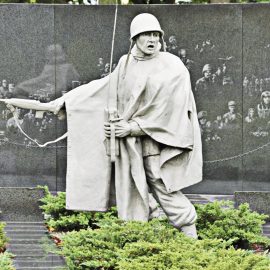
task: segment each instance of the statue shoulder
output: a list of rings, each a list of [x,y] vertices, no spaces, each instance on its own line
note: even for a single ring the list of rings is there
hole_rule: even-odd
[[[119,60],[118,65],[121,65],[125,63],[127,59],[128,55],[126,53],[125,55],[121,56]]]
[[[182,63],[181,59],[177,56],[169,52],[164,52],[162,51],[159,53],[162,58],[167,59],[171,61],[176,61],[174,62]]]
[[[188,72],[185,66],[179,57],[175,55],[168,52],[160,52],[160,59],[163,59],[161,60],[167,63],[165,64],[169,67],[176,68],[180,71],[183,72]]]

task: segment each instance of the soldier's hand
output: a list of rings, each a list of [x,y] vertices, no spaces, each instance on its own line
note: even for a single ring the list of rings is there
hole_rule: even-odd
[[[122,138],[127,136],[130,135],[131,131],[131,127],[130,124],[126,121],[124,120],[120,120],[122,121],[117,122],[113,125],[115,125],[115,136],[118,137]]]
[[[131,128],[130,124],[126,121],[125,120],[121,120],[121,121],[113,123],[115,128],[115,136],[120,138],[128,136],[131,132]],[[104,124],[104,128],[105,136],[108,138],[110,138],[111,134],[111,124],[109,122],[105,122]]]
[[[105,136],[106,138],[110,138],[111,134],[111,130],[110,123],[109,122],[105,122],[104,124],[104,128]]]

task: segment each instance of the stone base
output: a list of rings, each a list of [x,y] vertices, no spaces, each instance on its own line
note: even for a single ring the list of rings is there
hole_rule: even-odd
[[[249,203],[250,207],[252,210],[262,214],[266,214],[270,216],[270,206],[269,208],[270,202],[270,192],[266,192],[248,191],[239,191],[235,192],[235,202],[236,206],[238,206],[242,203]],[[270,218],[268,218],[269,222]]]
[[[0,212],[1,210],[0,219],[2,221],[15,221],[32,222],[43,221],[43,216],[42,212],[39,208],[40,204],[38,200],[45,196],[42,190],[35,188],[0,188]]]

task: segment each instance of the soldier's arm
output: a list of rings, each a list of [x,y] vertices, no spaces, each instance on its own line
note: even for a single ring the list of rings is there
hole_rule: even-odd
[[[135,121],[131,121],[129,122],[131,130],[130,135],[133,136],[142,136],[146,135],[146,134]]]
[[[55,113],[55,114],[58,113],[59,109],[58,103],[56,102],[42,103],[38,101],[34,100],[22,99],[12,98],[10,99],[0,99],[0,101],[4,102],[5,104],[10,105],[21,108],[26,109],[30,109],[40,111],[49,111]]]

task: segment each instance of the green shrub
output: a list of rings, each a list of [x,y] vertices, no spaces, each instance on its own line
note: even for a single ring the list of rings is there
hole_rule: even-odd
[[[250,211],[249,206],[245,203],[235,210],[231,202],[216,202],[203,205],[196,205],[198,216],[197,227],[200,240],[196,240],[188,238],[168,224],[168,220],[153,220],[147,223],[139,222],[126,222],[117,218],[117,212],[114,207],[106,213],[94,213],[65,210],[65,192],[59,192],[57,196],[53,196],[45,189],[45,197],[41,200],[43,204],[41,208],[48,217],[47,222],[49,227],[59,231],[72,231],[60,236],[62,239],[60,253],[66,257],[69,269],[74,270],[92,269],[117,270],[168,270],[184,269],[189,270],[199,270],[203,269],[212,270],[270,270],[270,260],[265,256],[253,254],[253,251],[243,251],[238,248],[245,248],[250,249],[254,243],[261,245],[265,248],[269,247],[270,243],[269,239],[262,236],[262,226],[267,216]]]
[[[8,239],[6,236],[4,231],[5,223],[1,222],[0,223],[0,253],[4,251],[5,251],[6,247],[6,246]]]
[[[8,241],[8,237],[7,239],[6,235],[4,231],[4,228],[6,224],[2,222],[0,222],[0,269],[3,270],[15,270],[15,269],[12,264],[12,254],[5,252],[7,243]]]
[[[83,230],[78,232],[74,231],[66,234],[63,238],[62,247],[62,253],[67,259],[69,269],[79,270],[86,266],[91,269],[97,269],[100,267],[107,269],[114,267],[119,260],[119,256],[118,252],[128,243],[132,243],[140,241],[146,241],[150,243],[163,243],[178,237],[184,237],[178,231],[169,225],[165,224],[156,220],[147,223],[131,221],[130,222],[118,221],[119,222],[114,222],[99,229],[91,230],[93,229]]]
[[[197,224],[198,234],[201,239],[212,239],[217,238],[225,240],[233,239],[233,245],[236,247],[247,248],[251,248],[252,244],[260,244],[267,248],[270,246],[270,240],[266,237],[262,236],[262,226],[265,222],[265,220],[268,216],[251,211],[248,204],[241,204],[238,209],[235,209],[232,202],[220,202],[216,201],[205,205],[196,205],[196,209],[198,216]]]
[[[6,253],[0,253],[0,269],[3,270],[15,270],[15,268],[12,263],[12,255],[10,253],[4,252]]]
[[[40,200],[42,204],[40,207],[43,211],[47,218],[46,222],[48,226],[51,230],[58,231],[69,231],[76,230],[85,229],[89,227],[93,228],[97,228],[103,223],[109,222],[117,217],[117,213],[116,208],[111,208],[109,212],[103,213],[99,213],[67,210],[65,205],[66,199],[66,192],[60,192],[55,196],[50,193],[47,187],[39,187],[44,190],[45,196]]]
[[[66,209],[66,193],[64,192],[58,192],[57,196],[54,196],[49,192],[47,187],[44,187],[45,195],[40,201],[42,202],[42,205],[40,207],[43,211],[44,213],[48,215],[52,218],[57,219],[62,215],[68,215],[73,213],[73,211],[67,210]]]
[[[250,210],[248,204],[241,204],[238,209],[235,209],[232,202],[220,202],[216,201],[205,205],[196,205],[196,208],[198,216],[197,224],[198,234],[201,239],[213,239],[218,238],[226,240],[232,240],[234,247],[249,248],[254,244],[259,244],[267,248],[270,246],[270,240],[267,238],[262,236],[262,225],[265,223],[266,215],[259,214]],[[52,230],[59,231],[67,231],[85,229],[89,227],[94,229],[110,225],[117,222],[117,213],[116,208],[113,208],[109,211],[105,213],[99,213],[81,212],[66,210],[65,205],[66,196],[65,192],[60,192],[55,196],[51,195],[47,187],[42,187],[45,192],[45,197],[40,201],[44,204],[40,207],[48,217],[47,224]]]
[[[185,238],[178,240],[173,240],[164,244],[157,244],[142,242],[127,244],[122,251],[120,251],[121,256],[116,268],[120,270],[152,270],[156,269],[161,270],[177,270],[181,269],[190,270],[199,270],[203,269],[212,270],[245,270],[249,269],[256,270],[263,270],[270,269],[270,261],[267,257],[251,254],[246,251],[240,250],[235,250],[232,246],[228,249],[212,247],[216,244],[214,240],[211,244],[212,248],[206,248],[207,246],[203,239],[194,243],[187,242]]]
[[[256,270],[263,270],[270,269],[270,261],[267,257],[253,254],[247,251],[237,250],[230,246],[231,242],[215,239],[195,240],[186,237],[171,226],[156,220],[147,223],[139,222],[122,222],[94,230],[90,229],[77,232],[73,231],[66,234],[63,238],[61,254],[65,256],[70,270],[94,269],[142,270],[174,270],[178,269],[193,270],[199,270],[203,269],[214,270],[245,270],[249,269]]]

